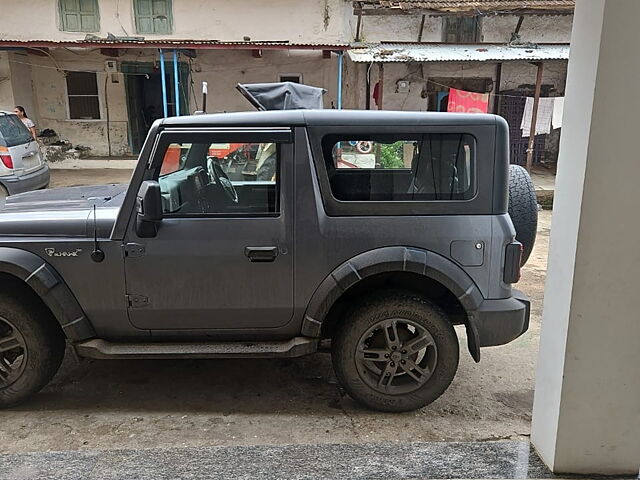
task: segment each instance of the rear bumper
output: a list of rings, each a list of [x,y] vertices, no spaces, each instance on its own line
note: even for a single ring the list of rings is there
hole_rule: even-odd
[[[13,175],[4,177],[0,177],[0,184],[5,187],[9,195],[14,195],[20,193],[46,188],[49,184],[50,180],[50,174],[48,165],[45,163],[43,167],[31,173],[20,176]]]
[[[479,342],[479,347],[502,345],[512,341],[526,332],[529,326],[530,312],[530,302],[527,296],[520,291],[514,289],[512,297],[506,299],[484,300],[478,309],[473,314],[473,322],[477,332],[477,338]]]

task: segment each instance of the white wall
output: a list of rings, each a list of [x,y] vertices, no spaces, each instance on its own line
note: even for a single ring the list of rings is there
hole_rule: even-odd
[[[193,39],[232,41],[242,41],[244,36],[250,36],[252,40],[288,40],[292,42],[342,42],[346,36],[347,21],[351,11],[351,2],[344,0],[306,0],[302,1],[280,0],[173,0],[174,31],[169,35],[161,35],[162,38]],[[7,3],[11,1],[11,7],[2,9],[2,32],[0,38],[7,39],[73,40],[85,38],[85,33],[61,32],[57,0],[35,0],[25,1],[3,0]],[[100,31],[95,35],[106,36],[109,31],[117,36],[137,36],[132,0],[99,0],[100,20]],[[150,40],[154,35],[144,34]]]

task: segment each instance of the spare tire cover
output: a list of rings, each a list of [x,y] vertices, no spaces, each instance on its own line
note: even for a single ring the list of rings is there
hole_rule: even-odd
[[[510,165],[509,170],[509,193],[508,212],[514,225],[516,232],[516,238],[523,246],[523,251],[521,265],[525,264],[531,253],[535,242],[537,229],[538,211],[537,200],[532,180],[525,168],[517,165]]]

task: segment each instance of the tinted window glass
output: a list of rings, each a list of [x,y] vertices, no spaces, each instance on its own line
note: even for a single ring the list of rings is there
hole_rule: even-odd
[[[278,213],[279,183],[278,173],[279,165],[279,149],[277,143],[172,143],[165,150],[159,178],[163,200],[163,213],[168,216],[192,216],[212,214],[221,215],[261,215]]]
[[[19,118],[15,115],[0,115],[0,144],[6,147],[10,147],[27,143],[32,140],[32,136],[29,131]]]
[[[349,201],[408,201],[463,200],[473,198],[474,192],[475,139],[469,134],[426,134],[399,138],[395,136],[377,135],[365,138],[342,138],[338,136],[327,136],[323,141],[323,149],[333,196],[338,200]]]

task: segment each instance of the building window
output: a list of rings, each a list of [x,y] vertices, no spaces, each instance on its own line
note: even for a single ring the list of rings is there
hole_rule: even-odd
[[[69,112],[69,119],[88,120],[101,119],[98,91],[97,77],[96,73],[88,72],[66,72],[66,77]]]
[[[300,74],[295,74],[287,73],[285,74],[280,74],[279,77],[279,82],[283,82],[302,83],[302,75]]]
[[[172,4],[171,0],[134,0],[135,19],[137,32],[141,34],[170,34],[172,30]]]
[[[59,6],[62,30],[70,32],[99,32],[100,28],[99,19],[99,13],[97,0],[59,0]]]
[[[472,16],[468,17],[443,17],[443,42],[448,43],[475,43],[481,41],[481,18],[477,16]]]

